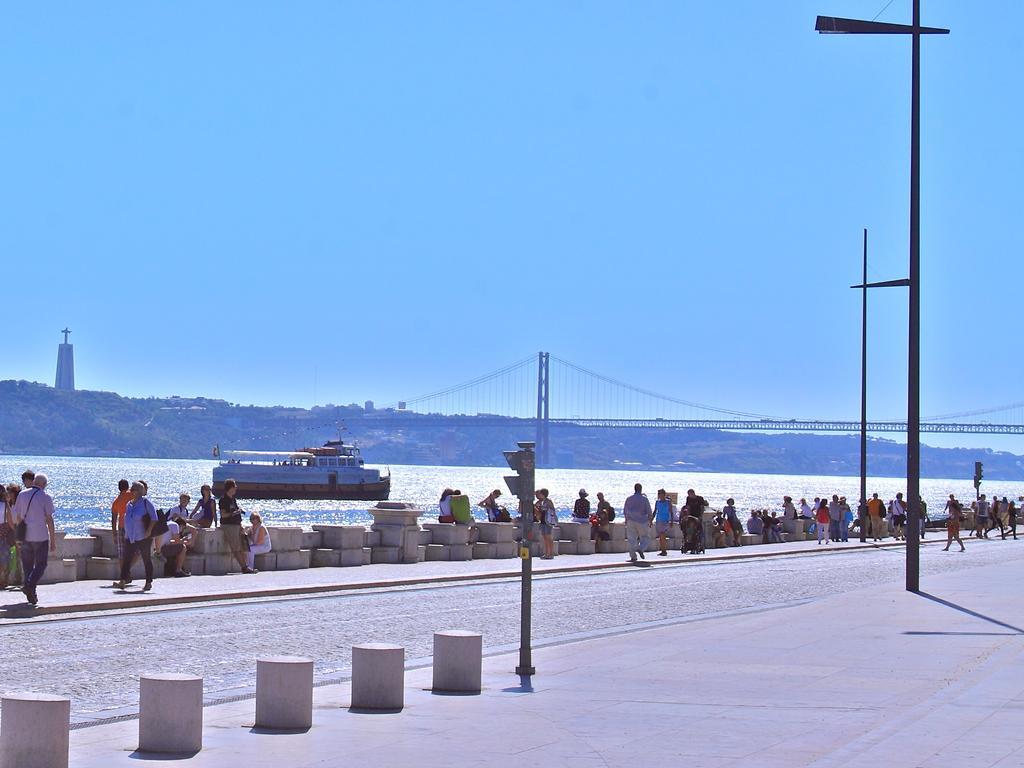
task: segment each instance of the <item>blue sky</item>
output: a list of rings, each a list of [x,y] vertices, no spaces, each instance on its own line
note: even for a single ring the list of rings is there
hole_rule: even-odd
[[[859,382],[859,295],[846,287],[859,279],[861,227],[871,229],[872,279],[906,275],[910,48],[907,39],[819,36],[812,31],[816,13],[872,18],[886,0],[685,2],[246,2],[6,4],[0,11],[3,173],[0,189],[0,245],[9,278],[0,377],[52,381],[59,328],[73,328],[79,386],[130,394],[206,394],[242,403],[393,402],[485,373],[543,349],[600,372],[690,400],[785,417],[857,416]],[[924,23],[952,27],[953,35],[925,40],[923,174],[923,410],[926,416],[1022,401],[1019,345],[1021,106],[1017,97],[1024,9],[1018,2],[927,0]],[[872,296],[871,411],[881,418],[904,413],[906,314],[902,290]],[[895,0],[881,19],[909,21],[910,0]]]

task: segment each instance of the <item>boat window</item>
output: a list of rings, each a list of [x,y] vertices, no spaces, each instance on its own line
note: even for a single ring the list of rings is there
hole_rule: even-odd
[[[337,466],[337,459],[333,458],[330,458],[328,462],[330,466]]]

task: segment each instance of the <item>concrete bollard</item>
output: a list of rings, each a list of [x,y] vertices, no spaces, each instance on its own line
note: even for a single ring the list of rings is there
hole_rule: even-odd
[[[312,725],[314,665],[313,659],[294,656],[276,656],[257,659],[256,705],[255,726],[259,728],[282,729],[309,729]]]
[[[379,643],[371,643],[352,646],[351,708],[387,710],[404,708],[404,670],[405,650],[402,646]]]
[[[186,674],[169,673],[165,674],[148,674],[140,677],[139,751],[172,754],[192,754],[202,750],[203,712],[203,678]]]
[[[433,682],[432,689],[439,692],[480,693],[482,674],[482,633],[454,630],[435,632],[433,638]]]
[[[6,768],[68,768],[69,755],[70,698],[42,694],[24,693],[5,695],[0,702],[3,711],[0,717],[0,764]]]

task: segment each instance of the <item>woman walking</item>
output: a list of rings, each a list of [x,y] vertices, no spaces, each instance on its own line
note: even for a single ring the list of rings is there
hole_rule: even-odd
[[[554,558],[553,547],[553,528],[557,523],[557,512],[546,488],[540,488],[536,493],[537,500],[534,505],[535,515],[535,520],[539,521],[543,545],[543,554],[541,559],[549,560]]]
[[[826,545],[830,543],[830,517],[828,505],[826,499],[821,499],[815,514],[816,527],[817,531],[818,545],[821,545],[824,537]]]
[[[960,503],[956,500],[954,495],[950,494],[949,500],[946,505],[946,510],[948,514],[947,527],[947,544],[943,551],[948,551],[950,546],[954,540],[960,544],[961,552],[965,551],[965,547],[960,537],[960,526],[962,519],[962,509]]]

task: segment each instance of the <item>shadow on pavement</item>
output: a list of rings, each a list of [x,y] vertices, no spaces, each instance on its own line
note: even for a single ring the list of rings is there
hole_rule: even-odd
[[[950,633],[942,632],[909,632],[905,634],[1020,634],[1024,634],[1024,629],[1006,623],[964,607],[949,601],[922,591],[917,593],[919,596],[963,613],[998,626],[1012,631],[1012,633],[960,633],[954,632]]]

